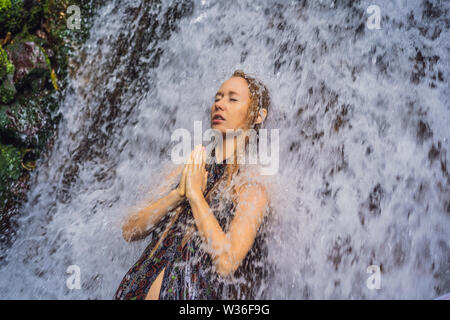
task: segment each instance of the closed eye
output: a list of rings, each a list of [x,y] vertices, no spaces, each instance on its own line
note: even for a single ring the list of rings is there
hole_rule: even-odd
[[[231,101],[238,101],[238,100],[233,98],[231,99],[229,100]],[[221,99],[217,99],[217,97],[214,101],[216,102],[220,100]]]

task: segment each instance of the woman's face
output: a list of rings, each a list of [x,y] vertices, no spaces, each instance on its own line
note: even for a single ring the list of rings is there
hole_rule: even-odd
[[[222,84],[216,94],[214,103],[211,110],[211,128],[218,130],[223,134],[226,134],[226,129],[235,129],[233,130],[241,129],[245,130],[248,126],[247,119],[247,114],[250,103],[250,90],[249,92],[247,81],[240,77],[231,77]]]

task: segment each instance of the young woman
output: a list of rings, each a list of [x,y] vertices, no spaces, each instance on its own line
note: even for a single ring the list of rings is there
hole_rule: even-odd
[[[264,260],[267,255],[266,243],[269,219],[269,196],[263,184],[248,165],[237,164],[238,143],[236,137],[226,137],[227,129],[240,130],[254,129],[256,133],[267,116],[270,105],[270,97],[266,87],[260,81],[238,70],[220,86],[211,109],[211,128],[219,131],[225,137],[212,154],[216,161],[206,165],[206,152],[203,146],[196,146],[190,156],[190,161],[178,170],[179,184],[165,196],[133,214],[123,226],[123,235],[126,241],[134,241],[152,234],[151,241],[140,258],[124,277],[115,295],[115,299],[253,299],[264,294],[272,269]]]

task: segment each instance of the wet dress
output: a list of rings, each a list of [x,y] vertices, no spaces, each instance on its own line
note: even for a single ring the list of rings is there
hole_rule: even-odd
[[[164,230],[168,220],[167,215],[155,226],[151,236],[151,241],[137,262],[131,267],[122,280],[113,298],[123,300],[138,300],[145,299],[152,284],[163,269],[166,267],[158,299],[164,300],[247,299],[256,299],[263,298],[266,293],[268,279],[273,273],[273,269],[266,263],[267,251],[267,231],[268,219],[266,214],[257,234],[253,246],[232,276],[222,277],[216,273],[214,264],[209,254],[206,250],[206,245],[195,227],[193,234],[182,247],[182,240],[186,232],[186,226],[195,226],[195,221],[193,217],[189,203],[185,202],[184,208],[177,220],[172,226],[167,236],[151,258],[150,254],[158,240],[158,235]],[[225,234],[234,215],[235,205],[229,196],[230,192],[221,192],[229,197],[219,197],[220,192],[213,192],[209,205]],[[224,173],[226,165],[214,163],[206,165],[206,169],[209,173],[205,195]]]

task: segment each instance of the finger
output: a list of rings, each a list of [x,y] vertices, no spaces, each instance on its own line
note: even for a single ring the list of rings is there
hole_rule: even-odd
[[[187,170],[187,165],[185,165],[182,172],[182,179],[185,179],[186,174]]]
[[[208,172],[205,172],[204,179],[203,187],[203,191],[206,190],[207,184]]]
[[[190,172],[192,165],[192,152],[189,158],[188,162],[185,166],[185,172],[184,176],[185,182],[185,189],[187,186],[190,182],[189,178]]]
[[[187,158],[186,162],[185,163],[185,168],[187,164],[188,165],[190,163],[192,156],[192,151]]]
[[[203,146],[200,146],[199,151],[199,168],[201,169],[203,167],[204,161],[203,150]]]
[[[192,155],[192,163],[190,164],[195,164],[193,165],[197,164],[197,159],[196,161],[197,155],[198,146],[197,146],[195,147],[194,148],[191,153]]]
[[[205,168],[206,162],[206,151],[205,147],[202,147],[202,164],[203,168]]]
[[[206,186],[206,175],[203,179],[202,184],[202,192],[205,192]]]
[[[196,160],[197,148],[194,148],[193,152],[192,153],[192,164],[194,165],[196,164]]]
[[[186,178],[187,167],[185,166],[183,169],[183,170],[180,183],[181,185],[182,190],[184,190],[185,186],[185,182]]]
[[[200,169],[202,174],[204,175],[206,172],[206,153],[204,149],[205,148],[202,148],[201,153],[201,165]]]
[[[196,169],[199,169],[202,163],[201,146],[202,145],[198,145],[196,148],[196,153],[195,157],[196,163]]]
[[[194,149],[191,154],[190,157],[189,164],[187,166],[187,173],[188,175],[191,170],[194,164],[194,158],[195,152],[194,154],[195,149]]]
[[[192,160],[194,161],[191,163],[195,165],[196,163],[196,159],[197,147],[195,147],[192,152]]]
[[[195,147],[191,152],[190,156],[191,162],[190,164],[194,164],[195,159],[195,155],[196,149]]]
[[[199,168],[202,174],[204,174],[205,160],[204,148],[202,145],[199,151]]]
[[[190,164],[186,166],[185,183],[185,188],[187,188],[190,183],[191,172],[192,164]]]

